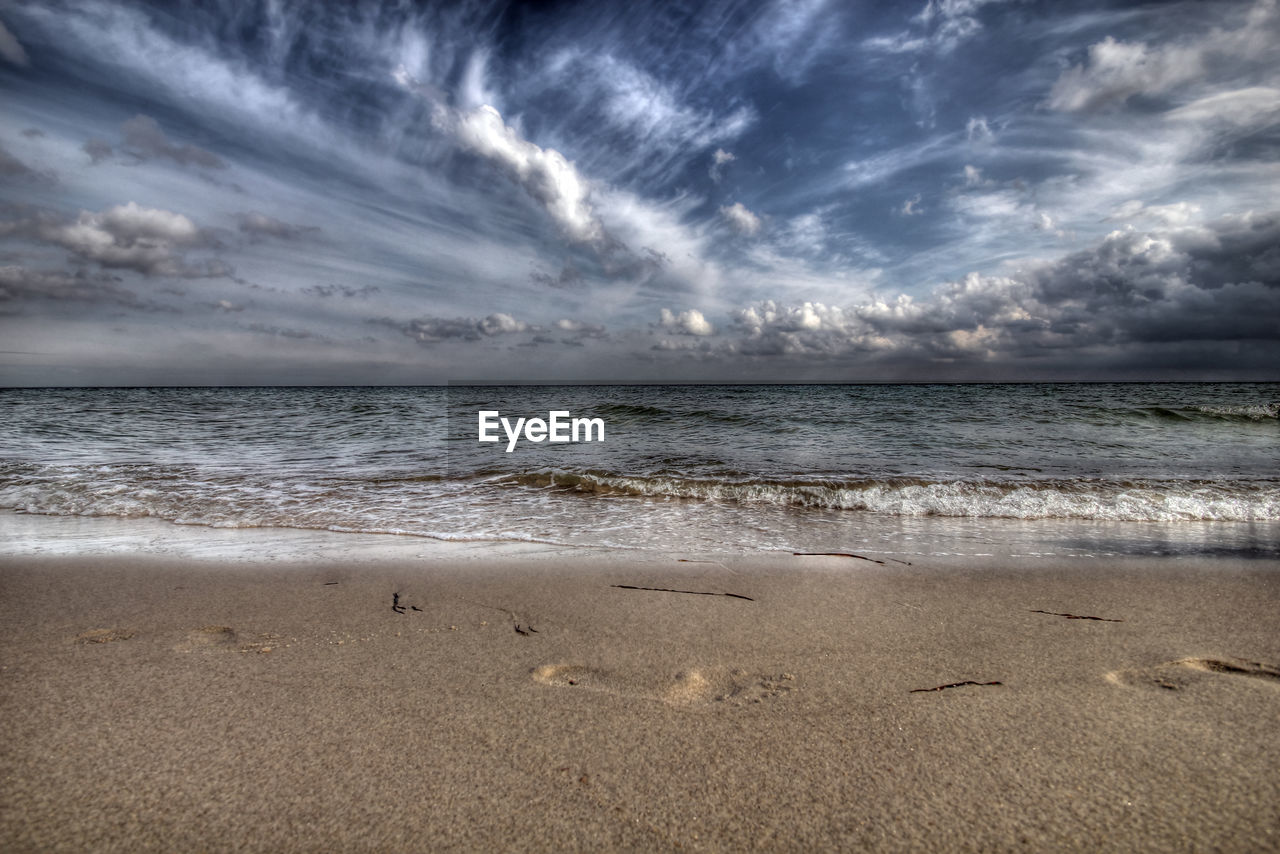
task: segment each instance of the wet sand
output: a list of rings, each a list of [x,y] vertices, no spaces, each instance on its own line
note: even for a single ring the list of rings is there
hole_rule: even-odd
[[[8,851],[363,851],[604,849],[1273,851],[1280,849],[1280,565],[1221,559],[930,560],[910,566],[844,557],[770,555],[716,562],[551,549],[519,555],[261,565],[158,557],[0,558],[0,849]]]

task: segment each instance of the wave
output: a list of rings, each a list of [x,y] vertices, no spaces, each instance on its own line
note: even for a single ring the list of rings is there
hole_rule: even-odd
[[[1280,403],[1224,405],[1194,405],[1185,407],[1155,406],[1135,407],[1119,411],[1119,416],[1141,420],[1158,420],[1176,422],[1205,422],[1220,421],[1237,423],[1275,421],[1280,419]]]
[[[511,486],[560,489],[585,494],[778,505],[797,508],[860,511],[889,515],[1005,518],[1030,520],[1051,518],[1121,521],[1266,521],[1280,519],[1280,482],[1118,481],[1095,479],[1052,480],[1029,483],[970,480],[945,481],[907,478],[812,482],[749,480],[731,482],[669,476],[629,476],[598,472],[543,471],[498,478]]]
[[[1280,420],[1280,402],[1267,404],[1224,406],[1200,406],[1194,407],[1198,412],[1223,419],[1257,421]]]
[[[543,469],[513,473],[473,472],[465,476],[379,472],[376,476],[295,477],[274,473],[149,464],[48,466],[27,464],[0,464],[0,509],[39,514],[153,518],[218,527],[286,527],[473,537],[500,529],[543,529],[541,520],[550,512],[563,524],[587,529],[604,518],[576,501],[606,501],[597,510],[620,509],[614,502],[636,500],[635,512],[647,512],[641,503],[683,501],[802,511],[852,511],[888,516],[925,516],[1029,520],[1052,519],[1153,522],[1259,522],[1280,520],[1280,480],[1273,478],[1196,480],[1166,479],[921,477],[772,479],[727,473],[699,477],[676,473],[635,475],[601,470]]]

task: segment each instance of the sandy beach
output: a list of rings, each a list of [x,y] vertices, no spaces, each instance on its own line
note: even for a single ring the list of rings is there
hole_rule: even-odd
[[[156,557],[6,557],[0,560],[0,720],[0,848],[9,851],[359,851],[624,849],[1268,851],[1280,848],[1280,571],[1273,561],[1101,558],[1092,560],[932,559],[910,565],[837,556],[766,555],[712,562],[551,548],[496,559],[481,548],[448,560],[374,560],[262,565]]]

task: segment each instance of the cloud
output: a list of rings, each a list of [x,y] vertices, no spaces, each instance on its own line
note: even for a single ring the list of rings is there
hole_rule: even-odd
[[[660,311],[659,327],[663,330],[675,334],[703,337],[714,334],[714,329],[699,310],[691,309],[675,313],[663,307]]]
[[[111,302],[136,307],[144,307],[143,303],[136,294],[120,286],[120,277],[81,270],[73,273],[59,270],[34,270],[18,265],[0,266],[0,303],[34,300],[73,301],[86,302]]]
[[[755,235],[761,229],[761,219],[738,201],[732,205],[719,207],[719,212],[728,224],[735,230],[744,235]]]
[[[1231,125],[1264,127],[1275,123],[1280,109],[1280,89],[1262,86],[1254,86],[1207,96],[1168,112],[1164,118],[1175,122],[1208,123],[1224,122]]]
[[[238,124],[245,142],[259,130],[287,136],[293,141],[328,141],[329,128],[298,105],[299,87],[285,87],[284,78],[296,79],[307,71],[296,67],[286,75],[285,61],[298,58],[290,48],[302,48],[301,15],[285,12],[265,17],[271,23],[258,31],[268,43],[254,42],[265,49],[251,58],[237,39],[219,39],[215,31],[201,29],[216,25],[217,10],[191,11],[182,28],[166,29],[154,15],[140,8],[108,3],[44,4],[15,7],[25,24],[42,34],[54,61],[72,57],[80,75],[103,87],[123,89],[127,94],[116,104],[163,101],[196,117],[213,117]],[[319,56],[310,52],[304,61],[318,64]],[[335,46],[333,41],[317,40],[327,48]],[[309,19],[319,24],[319,16],[310,11]],[[342,34],[349,38],[357,33],[350,28]]]
[[[73,220],[63,220],[42,212],[25,218],[0,223],[0,236],[18,236],[62,247],[78,258],[111,269],[129,269],[144,275],[189,278],[228,276],[232,270],[217,259],[189,263],[181,253],[186,249],[210,245],[210,239],[186,216],[166,210],[142,207],[133,202],[96,212],[83,211]]]
[[[1046,210],[1036,201],[1036,194],[1019,180],[1000,186],[988,180],[982,180],[980,174],[974,176],[977,183],[947,198],[945,204],[949,210],[963,218],[970,235],[981,233],[1007,238],[1030,229],[1048,233],[1060,237],[1067,235],[1061,224],[1062,217]]]
[[[809,301],[798,304],[786,305],[770,300],[764,300],[733,313],[732,326],[738,339],[727,346],[730,351],[747,355],[771,356],[813,354],[836,355],[858,350],[870,352],[888,347],[890,342],[879,338],[873,330],[862,325],[855,314],[847,314],[842,308]]]
[[[1113,231],[1096,246],[1003,276],[972,274],[942,286],[920,301],[903,294],[838,308],[815,302],[788,305],[764,300],[734,313],[731,338],[721,343],[724,352],[751,355],[863,356],[886,359],[1006,361],[1035,357],[1067,360],[1102,350],[1134,359],[1153,346],[1171,342],[1264,342],[1274,348],[1277,343],[1275,320],[1280,310],[1280,212],[1222,217],[1209,225],[1156,232]]]
[[[1059,227],[1058,221],[1051,215],[1043,211],[1037,211],[1031,225],[1037,230],[1047,232],[1059,237],[1067,237],[1067,232]]]
[[[1215,71],[1219,73],[1252,61],[1275,57],[1277,40],[1275,6],[1274,0],[1262,0],[1251,7],[1238,27],[1231,29],[1214,28],[1199,37],[1157,46],[1119,41],[1110,36],[1090,47],[1085,61],[1066,70],[1052,86],[1047,102],[1052,109],[1070,112],[1095,110],[1120,106],[1134,96],[1160,96],[1185,85],[1205,81]]]
[[[485,104],[471,112],[458,115],[450,124],[459,143],[465,148],[500,166],[533,198],[542,203],[548,213],[570,239],[578,242],[599,243],[604,237],[603,229],[589,201],[589,185],[572,164],[554,149],[546,149],[526,140],[513,128],[505,124],[497,110]]]
[[[844,186],[854,188],[879,185],[903,172],[917,169],[930,165],[936,161],[949,158],[954,152],[950,143],[944,138],[931,137],[920,143],[906,145],[847,162],[842,166],[846,176],[843,181]]]
[[[380,292],[381,288],[374,285],[367,285],[358,287],[336,284],[329,285],[315,285],[302,288],[302,292],[323,298],[328,298],[337,296],[345,298],[366,298]]]
[[[597,338],[603,337],[607,334],[605,325],[593,324],[574,319],[564,318],[555,322],[554,328],[559,331],[579,336]]]
[[[15,156],[2,146],[0,146],[0,181],[9,180],[34,185],[55,185],[58,181],[57,175],[51,170],[39,170],[31,167]]]
[[[567,288],[574,287],[584,284],[584,277],[580,270],[572,263],[566,263],[557,274],[553,274],[541,271],[535,271],[530,275],[530,279],[538,284],[554,288]]]
[[[14,35],[8,30],[4,23],[0,21],[0,57],[11,64],[24,67],[28,65],[28,57],[24,48]]]
[[[994,138],[994,134],[990,127],[986,118],[978,116],[969,118],[966,124],[966,137],[969,142],[981,144],[990,143]]]
[[[824,0],[790,0],[763,6],[742,46],[744,68],[766,60],[772,65],[772,71],[793,86],[801,85],[819,57],[831,51],[844,49],[838,19],[840,5]],[[723,23],[713,18],[713,24],[718,31]]]
[[[209,151],[189,144],[179,145],[170,141],[154,118],[140,114],[124,122],[120,127],[128,152],[141,159],[164,158],[184,166],[198,166],[214,169],[224,169],[228,166],[221,158]]]
[[[289,327],[283,327],[272,324],[265,324],[254,322],[244,327],[248,331],[267,336],[298,340],[322,338],[313,332]]]
[[[613,55],[586,54],[564,65],[563,72],[576,73],[579,83],[594,83],[605,120],[633,137],[639,150],[661,149],[668,152],[701,148],[739,136],[755,119],[754,111],[743,106],[722,117],[709,110],[699,110],[687,105],[677,92],[645,70]]]
[[[306,235],[313,234],[320,230],[315,227],[294,225],[256,211],[251,211],[238,215],[238,227],[240,232],[254,238],[268,237],[284,240],[296,240]]]
[[[1010,358],[1033,338],[1019,323],[1052,322],[1061,343],[1085,339],[1063,331],[1062,303],[1037,297],[1044,257],[1100,245],[1105,232],[1128,225],[1182,248],[1181,229],[1218,241],[1202,224],[1226,211],[1274,207],[1280,66],[1269,60],[1276,15],[1267,11],[1258,37],[1240,50],[1202,49],[1199,76],[1168,88],[1161,52],[1216,45],[1213,26],[1239,37],[1252,2],[1099,5],[1088,9],[915,0],[904,7],[864,8],[818,0],[683,5],[679,10],[621,3],[488,17],[483,4],[269,4],[245,39],[223,4],[196,5],[178,20],[134,5],[95,1],[71,4],[20,4],[0,12],[31,51],[39,86],[17,87],[6,145],[22,166],[59,169],[58,193],[5,181],[15,198],[52,206],[58,215],[0,212],[11,238],[0,262],[121,276],[142,294],[141,276],[218,274],[200,258],[223,260],[267,289],[216,288],[253,317],[192,312],[169,334],[174,341],[251,319],[282,328],[307,327],[294,313],[325,318],[325,332],[386,315],[413,329],[356,327],[343,346],[375,331],[417,371],[444,371],[447,356],[499,352],[539,335],[549,347],[582,338],[613,377],[631,376],[630,347],[749,348],[919,358]],[[198,234],[130,233],[101,217],[118,201],[183,214]],[[756,339],[732,322],[733,310],[772,300],[775,307]],[[1056,81],[1062,96],[1074,67],[1086,108],[1045,109]],[[1132,69],[1120,54],[1091,66],[1090,47],[1108,37],[1141,53]],[[857,49],[860,38],[901,32],[898,54]],[[942,296],[969,269],[982,275],[945,305],[974,317],[944,316]],[[348,350],[348,376],[370,377],[363,352]],[[500,306],[529,325],[481,322]],[[459,342],[420,352],[400,336]],[[980,298],[1025,312],[978,311]],[[830,110],[830,92],[848,94],[849,109]],[[321,226],[326,240],[306,240],[302,223]],[[680,324],[680,309],[697,309],[702,324]],[[581,316],[595,322],[570,330],[555,320]],[[26,124],[39,124],[47,139],[19,136]],[[936,109],[935,132],[912,124]],[[608,338],[592,339],[586,328],[607,323]],[[233,187],[208,157],[235,171]],[[657,324],[660,306],[670,306],[671,326]]]
[[[717,264],[708,259],[709,248],[708,229],[690,223],[704,199],[681,192],[660,203],[654,203],[634,193],[616,188],[606,188],[599,193],[599,204],[603,221],[608,223],[610,233],[625,247],[641,247],[638,252],[629,249],[615,252],[616,257],[608,261],[613,276],[635,280],[651,281],[660,276],[670,286],[685,288],[711,288],[719,281],[720,271]]]
[[[712,164],[709,171],[709,176],[714,182],[719,183],[723,176],[723,167],[736,159],[735,155],[718,147],[712,156]]]
[[[930,0],[914,19],[931,31],[930,40],[940,53],[948,53],[973,36],[982,29],[982,25],[977,18],[977,14],[981,7],[1000,0]]]
[[[972,38],[983,29],[977,15],[981,7],[1001,0],[929,0],[918,14],[912,17],[909,28],[893,36],[879,36],[865,40],[864,46],[880,52],[902,54],[934,53],[944,56],[953,52],[962,44]]]
[[[1186,202],[1181,202],[1165,205],[1148,206],[1139,200],[1130,200],[1119,206],[1106,220],[1111,221],[1126,221],[1147,220],[1168,226],[1184,225],[1200,214],[1201,210],[1199,205]]]
[[[1048,103],[1051,108],[1066,111],[1079,111],[1099,108],[1121,103],[1136,94],[1159,94],[1203,75],[1202,52],[1196,48],[1173,46],[1161,49],[1153,49],[1144,44],[1130,44],[1108,37],[1101,42],[1090,46],[1086,63],[1070,69],[1061,76],[1051,89]]]
[[[599,88],[604,115],[611,124],[627,133],[638,149],[648,152],[657,149],[670,153],[703,148],[738,136],[755,121],[755,113],[748,107],[742,106],[721,117],[710,110],[698,110],[684,103],[678,93],[648,72],[616,57],[591,55],[585,63],[588,73],[578,81],[594,81]]]
[[[82,145],[81,150],[90,157],[91,165],[97,165],[102,162],[111,158],[115,152],[112,147],[107,141],[97,138],[91,138]]]
[[[460,102],[464,109],[474,109],[486,104],[499,104],[498,93],[487,86],[487,74],[490,55],[486,48],[478,48],[470,53],[458,90]]]
[[[719,352],[712,342],[704,339],[662,339],[651,346],[649,350],[663,352],[678,352],[685,356],[697,356],[705,359],[716,356]]]
[[[506,313],[493,313],[479,321],[478,327],[483,334],[490,337],[498,335],[527,331],[530,327],[526,323],[519,321]]]
[[[38,174],[16,157],[0,146],[0,177],[26,177]]]
[[[482,318],[463,317],[447,318],[428,316],[402,322],[387,318],[371,321],[395,329],[424,345],[453,340],[476,341],[503,335],[528,331],[533,327],[505,313],[494,313]]]

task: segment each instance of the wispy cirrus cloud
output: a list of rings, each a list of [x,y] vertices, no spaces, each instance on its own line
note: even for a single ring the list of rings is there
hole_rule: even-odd
[[[303,363],[344,366],[348,381],[428,380],[505,368],[502,354],[530,346],[522,371],[733,377],[755,370],[923,377],[945,368],[975,377],[1081,365],[1155,365],[1180,340],[1203,361],[1237,346],[1244,372],[1263,373],[1280,345],[1256,334],[1255,313],[1271,310],[1267,256],[1245,237],[1264,234],[1280,183],[1280,16],[1271,0],[1226,0],[1213,4],[1058,6],[975,0],[924,0],[855,6],[818,0],[720,1],[694,5],[600,3],[572,10],[469,3],[137,4],[84,0],[5,7],[0,53],[7,108],[0,120],[0,239],[6,278],[5,332],[28,334],[19,317],[56,341],[98,326],[92,307],[108,306],[127,336],[96,335],[117,366],[239,347],[266,380],[289,380]],[[1211,287],[1208,271],[1226,269],[1228,254],[1253,276]],[[1196,333],[1193,319],[1209,317],[1216,337]],[[1227,338],[1230,317],[1252,336]]]

